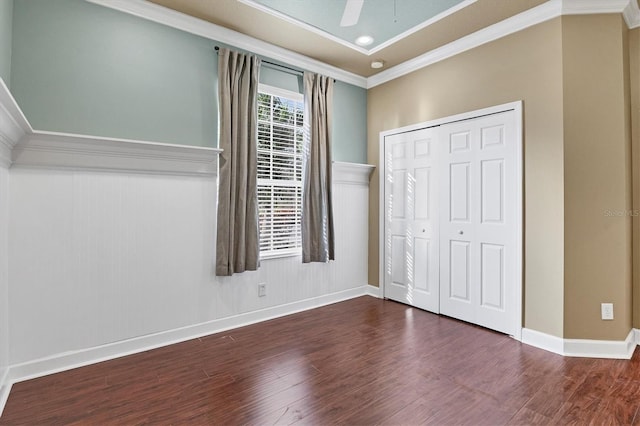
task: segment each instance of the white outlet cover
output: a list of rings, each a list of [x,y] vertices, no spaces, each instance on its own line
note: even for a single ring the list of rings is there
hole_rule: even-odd
[[[602,303],[601,306],[601,316],[602,320],[613,320],[614,318],[613,303]]]

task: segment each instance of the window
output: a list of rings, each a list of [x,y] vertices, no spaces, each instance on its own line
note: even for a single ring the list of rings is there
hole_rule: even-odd
[[[260,84],[258,98],[258,148],[257,152],[258,176],[257,180],[260,238],[260,252],[262,258],[283,256],[299,254],[301,249],[301,208],[302,172],[303,118],[303,98],[302,94]]]

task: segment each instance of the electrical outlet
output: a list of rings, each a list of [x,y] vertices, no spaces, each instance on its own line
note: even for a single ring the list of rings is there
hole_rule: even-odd
[[[601,306],[601,316],[602,320],[613,320],[614,316],[613,303],[602,303]]]
[[[259,283],[258,286],[258,296],[261,297],[266,296],[266,283]]]

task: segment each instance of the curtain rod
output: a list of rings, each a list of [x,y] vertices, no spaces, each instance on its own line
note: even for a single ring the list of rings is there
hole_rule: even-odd
[[[286,70],[288,70],[284,72],[288,72],[294,75],[300,76],[304,76],[304,72],[300,70],[296,69],[283,65],[271,62],[263,59],[262,62],[268,65]],[[220,48],[219,46],[215,46],[214,49],[217,53],[218,52]],[[333,79],[334,83],[337,80]]]
[[[272,66],[285,69],[291,73],[297,75],[301,76],[305,73],[303,71],[299,70],[279,64],[275,63],[262,59],[261,62]],[[220,48],[219,46],[215,46],[214,48],[216,52],[218,52]]]

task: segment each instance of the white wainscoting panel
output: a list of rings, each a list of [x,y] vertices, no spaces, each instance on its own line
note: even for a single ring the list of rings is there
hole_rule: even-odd
[[[203,311],[202,301],[214,297],[214,287],[206,285],[211,266],[214,221],[212,213],[215,200],[215,179],[193,177],[12,168],[10,195],[9,272],[11,306],[10,315],[10,360],[13,364],[64,352],[77,350],[191,324],[211,317],[215,313]]]
[[[121,172],[115,173],[81,170],[58,170],[18,167],[11,169],[9,253],[11,293],[10,330],[10,364],[17,367],[12,379],[22,380],[20,371],[34,373],[28,363],[39,363],[46,371],[47,359],[57,370],[73,367],[60,362],[66,355],[147,336],[200,325],[244,315],[254,312],[286,314],[288,309],[298,309],[367,293],[367,245],[368,187],[366,183],[335,183],[334,188],[337,260],[328,264],[302,264],[299,257],[263,260],[260,270],[222,278],[214,276],[216,176],[179,176]],[[267,296],[258,298],[257,284],[267,283]]]

